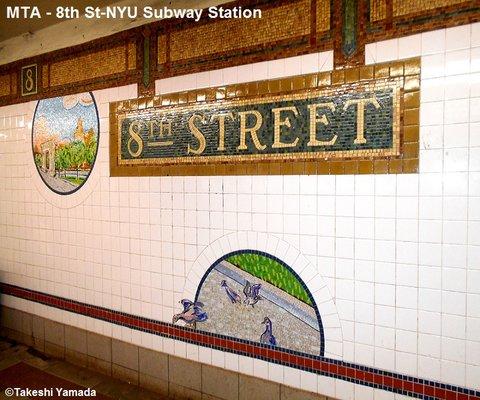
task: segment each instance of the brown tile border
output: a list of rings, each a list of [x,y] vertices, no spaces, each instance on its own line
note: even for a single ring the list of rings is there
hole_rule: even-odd
[[[240,175],[339,174],[406,173],[418,173],[419,121],[419,92],[420,58],[368,66],[358,67],[280,79],[254,82],[169,94],[110,103],[110,176],[144,176],[221,175]],[[345,85],[354,87],[355,84],[373,83],[378,79],[387,80],[397,80],[400,84],[400,129],[399,136],[400,156],[385,156],[381,159],[370,157],[348,157],[316,161],[295,161],[288,157],[280,161],[274,161],[238,162],[237,158],[233,164],[227,160],[216,163],[205,163],[170,165],[157,165],[153,163],[136,160],[134,165],[120,161],[118,153],[118,124],[117,114],[129,110],[139,110],[154,107],[233,100],[239,100],[268,95],[289,94],[291,90],[307,90],[319,88],[330,88],[335,91],[335,86],[341,87]]]
[[[243,42],[239,40],[238,46],[224,51],[220,48],[206,53],[175,61],[171,58],[173,36],[182,34],[188,30],[201,28],[215,35],[215,25],[226,21],[211,20],[204,16],[199,22],[168,20],[155,22],[82,44],[17,61],[0,66],[0,106],[62,95],[137,83],[141,93],[144,64],[143,34],[145,29],[150,31],[149,62],[148,74],[150,82],[172,76],[294,56],[334,49],[335,67],[340,69],[348,65],[362,65],[365,43],[448,27],[480,21],[480,6],[475,1],[467,1],[454,5],[440,7],[394,17],[393,0],[383,0],[380,11],[370,5],[371,0],[357,1],[357,49],[351,57],[342,55],[341,44],[343,21],[342,14],[343,0],[308,0],[310,7],[303,7],[309,14],[309,30],[286,38],[276,36],[275,24],[266,25],[266,34],[270,40],[252,45],[247,31]],[[64,76],[61,85],[52,86],[52,66],[98,53],[122,45],[125,53],[124,67],[120,71],[108,65],[108,61],[99,58],[98,64],[93,60],[90,74],[80,81],[71,82]],[[21,67],[37,63],[38,93],[22,97],[20,79]],[[240,0],[222,5],[225,7],[257,7],[266,12],[291,5],[291,0]],[[188,47],[190,43],[179,43],[176,47]]]
[[[431,30],[446,28],[480,21],[480,5],[474,1],[463,1],[456,4],[452,4],[440,6],[435,6],[435,0],[431,0],[429,6],[421,10],[415,10],[418,2],[411,2],[411,8],[403,14],[398,13],[394,6],[394,0],[386,0],[386,13],[384,17],[373,21],[369,14],[371,8],[369,7],[364,15],[365,19],[365,31],[368,35],[367,43],[419,33]],[[405,3],[408,9],[409,4]]]
[[[50,343],[46,345],[52,351],[44,351],[52,357],[66,360],[71,363],[96,371],[131,384],[137,386],[179,399],[190,398],[214,398],[220,400],[229,400],[252,399],[251,394],[256,392],[258,387],[267,387],[271,389],[269,400],[290,400],[296,398],[319,400],[334,400],[324,396],[304,391],[261,379],[155,351],[59,323],[34,315],[8,307],[0,306],[0,334],[5,337],[31,346],[31,340],[42,340],[44,330],[32,329],[32,321],[36,321],[35,326],[61,326],[61,333],[73,328],[78,336],[87,337],[91,346],[94,342],[96,348],[101,349],[103,353],[112,353],[112,347],[123,349],[125,345],[130,351],[136,353],[139,361],[136,365],[130,363],[131,368],[116,364],[114,360],[106,361],[90,356],[90,349],[86,353],[79,351],[73,354],[67,348]],[[16,323],[19,321],[29,321],[30,324]],[[65,341],[65,337],[60,333],[58,337]]]
[[[259,359],[354,383],[419,398],[426,397],[447,400],[480,400],[480,391],[425,379],[401,374],[321,356],[312,356],[278,348],[266,349],[265,345],[222,336],[171,324],[113,310],[78,302],[64,298],[0,282],[1,293],[5,294],[86,316],[139,331],[143,331],[166,338],[206,347],[221,351]],[[0,326],[4,326],[6,334],[12,334],[24,343],[32,340],[33,323],[31,314],[5,307],[0,308]],[[168,386],[198,397],[201,392],[172,383]],[[106,370],[112,370],[115,364],[102,362],[102,367]],[[112,347],[112,339],[105,338],[111,342],[107,346]],[[57,351],[59,357],[63,357],[63,352]]]

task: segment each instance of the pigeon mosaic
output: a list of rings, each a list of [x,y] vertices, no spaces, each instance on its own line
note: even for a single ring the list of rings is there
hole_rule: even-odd
[[[226,256],[219,261],[207,272],[199,286],[194,300],[182,300],[183,311],[174,315],[173,322],[199,330],[262,344],[314,355],[322,355],[323,343],[323,335],[320,317],[313,299],[305,285],[289,267],[279,260],[267,254],[249,250]]]
[[[172,321],[174,323],[181,320],[188,326],[196,328],[196,322],[202,322],[207,321],[208,317],[207,313],[201,308],[205,306],[200,302],[193,302],[187,299],[183,299],[179,302],[183,305],[183,311],[180,313],[174,315]]]

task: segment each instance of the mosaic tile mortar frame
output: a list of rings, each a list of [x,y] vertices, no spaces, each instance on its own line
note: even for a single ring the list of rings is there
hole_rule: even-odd
[[[290,78],[256,82],[122,101],[110,104],[110,176],[202,175],[314,174],[417,173],[419,146],[418,138],[420,89],[419,85],[420,59],[411,59],[406,61],[351,68]],[[155,157],[147,158],[125,157],[125,144],[122,140],[122,121],[133,116],[140,118],[170,112],[174,114],[212,108],[230,108],[236,106],[265,104],[269,102],[291,101],[329,95],[346,96],[352,98],[355,94],[376,90],[380,88],[393,88],[392,143],[388,148],[366,149],[345,148],[335,152],[326,150],[317,152],[214,155],[206,157],[187,157],[183,154],[166,157]]]

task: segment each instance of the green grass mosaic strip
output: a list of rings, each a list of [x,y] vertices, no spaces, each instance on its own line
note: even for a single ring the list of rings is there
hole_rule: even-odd
[[[259,278],[268,282],[298,299],[309,305],[312,305],[309,296],[301,284],[295,276],[283,266],[273,259],[258,254],[248,253],[232,255],[226,260],[241,269]]]

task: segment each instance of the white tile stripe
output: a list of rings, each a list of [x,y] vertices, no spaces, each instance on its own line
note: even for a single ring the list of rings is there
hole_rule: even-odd
[[[329,71],[333,69],[333,51],[322,52],[275,60],[249,64],[204,72],[190,74],[157,80],[155,82],[155,92],[157,95],[175,92],[179,92],[204,88],[228,85],[294,76],[325,71]]]

